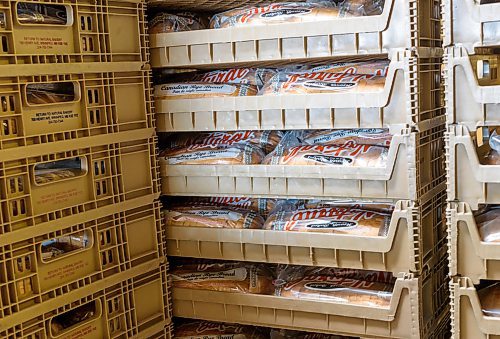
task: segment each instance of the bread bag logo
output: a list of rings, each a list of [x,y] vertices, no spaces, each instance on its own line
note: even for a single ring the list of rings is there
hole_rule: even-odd
[[[316,230],[325,229],[351,229],[356,227],[357,226],[357,222],[351,221],[329,221],[331,222],[324,223],[320,223],[310,224],[306,226],[306,228],[311,229],[318,229]]]
[[[309,155],[309,154],[304,156],[305,159],[313,161],[319,163],[331,165],[351,165],[354,161],[353,159],[349,158],[332,156],[314,155]]]
[[[311,9],[297,8],[282,8],[276,10],[261,14],[260,17],[265,19],[279,17],[285,17],[302,15],[306,15],[311,13]]]
[[[346,288],[341,285],[329,282],[309,282],[311,283],[306,283],[304,286],[305,288],[314,291],[322,292],[326,292],[337,291],[335,290]]]

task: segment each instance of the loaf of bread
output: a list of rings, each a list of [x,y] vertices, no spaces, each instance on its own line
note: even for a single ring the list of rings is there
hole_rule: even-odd
[[[155,86],[155,99],[160,100],[168,100],[191,99],[205,98],[226,97],[251,96],[257,95],[259,89],[255,86],[246,84],[221,84],[197,82],[190,82],[186,83],[172,83]]]
[[[247,326],[236,324],[231,324],[202,321],[188,321],[175,326],[175,330],[174,339],[267,339],[269,338],[264,331],[253,326]]]
[[[295,69],[290,69],[290,73],[306,74],[327,73],[363,74],[379,76],[387,76],[390,63],[390,60],[386,59],[378,59],[376,60],[353,62],[344,62],[314,66],[301,66]]]
[[[70,178],[76,177],[82,173],[82,171],[78,169],[43,169],[39,170],[35,170],[35,183],[39,185],[43,184],[47,184],[52,182]]]
[[[266,221],[264,228],[270,230],[283,231],[312,232],[342,234],[357,236],[367,236],[372,237],[381,236],[385,236],[391,220],[390,215],[382,214],[376,212],[346,207],[318,207],[320,208],[301,209],[283,212],[272,213]]]
[[[191,198],[181,199],[179,206],[225,206],[234,207],[242,209],[254,211],[260,215],[265,217],[275,208],[277,200],[268,198],[258,198],[236,197],[189,197]],[[175,200],[179,202],[179,199]]]
[[[486,155],[483,162],[484,165],[488,165],[493,166],[500,165],[500,153],[495,150],[490,150]]]
[[[282,131],[231,131],[229,132],[217,132],[195,133],[189,133],[175,134],[167,140],[166,145],[169,147],[183,147],[197,144],[198,145],[223,145],[246,144],[251,144],[260,148],[263,149],[266,154],[274,150],[281,140],[283,135]]]
[[[390,203],[377,202],[373,201],[364,201],[352,200],[349,199],[345,200],[307,200],[303,202],[300,206],[301,208],[310,209],[328,207],[341,207],[353,209],[363,210],[376,212],[385,215],[392,215],[395,209],[395,205]]]
[[[175,268],[171,273],[173,280],[173,286],[176,288],[183,288],[209,290],[225,292],[229,292],[259,294],[273,294],[274,288],[272,275],[263,266],[240,263],[222,263],[220,264],[210,264],[186,265]]]
[[[384,90],[386,77],[363,74],[335,73],[322,72],[316,73],[278,73],[260,90],[259,94],[264,95],[304,94],[337,93],[349,93],[354,92],[358,93],[377,92]]]
[[[368,128],[370,129],[363,128],[361,129],[333,130],[304,130],[299,136],[302,143],[310,145],[343,145],[349,142],[360,145],[390,146],[393,137],[388,130],[384,129]]]
[[[303,145],[295,146],[271,153],[264,159],[263,164],[274,165],[315,165],[353,167],[369,167],[378,168],[386,166],[388,153],[388,148],[379,146],[365,145],[359,145],[352,143],[348,143],[343,146],[331,145]]]
[[[58,103],[71,102],[76,100],[74,92],[74,84],[65,82],[63,83],[47,83],[31,84],[26,87],[27,103],[34,105],[38,105]]]
[[[59,4],[55,4],[45,3],[41,5],[36,3],[24,2],[20,2],[16,4],[17,12],[17,20],[22,24],[34,24],[57,25],[68,25],[68,17],[66,9]]]
[[[262,229],[265,220],[256,212],[239,208],[233,207],[207,206],[186,206],[182,207],[174,207],[166,210],[165,215],[166,225],[171,226],[204,227],[213,228],[248,229]]]
[[[179,147],[163,150],[160,155],[169,165],[241,165],[260,164],[265,156],[264,152],[259,148],[249,144],[244,145],[240,144],[232,145],[193,145],[185,147]]]
[[[333,19],[339,17],[341,14],[338,8],[330,1],[319,1],[315,2],[287,2],[275,3],[264,6],[248,6],[234,9],[214,15],[210,23],[211,28],[220,28],[261,25],[276,24],[280,24],[290,22],[312,22]]]
[[[498,282],[485,288],[479,290],[478,293],[482,309],[484,315],[490,317],[500,317],[500,284]]]
[[[340,303],[381,308],[389,308],[392,295],[393,286],[389,284],[332,276],[325,276],[318,275],[314,276],[307,276],[301,279],[289,282],[280,291],[280,296],[288,298],[305,299],[323,301],[330,301]]]
[[[359,280],[371,282],[376,282],[385,284],[394,285],[396,281],[393,274],[389,272],[366,270],[351,269],[328,267],[308,267],[305,271],[304,276],[334,276],[340,278]]]
[[[500,207],[496,207],[494,208],[490,208],[482,212],[475,217],[476,222],[482,241],[487,242],[500,242]]]
[[[353,337],[348,337],[329,334],[317,333],[301,332],[297,331],[283,330],[273,329],[271,332],[270,339],[357,339]]]
[[[203,29],[208,27],[203,23],[203,19],[199,16],[193,13],[180,13],[176,14],[166,13],[157,13],[149,22],[149,34],[153,34],[166,33],[186,31],[199,30]]]

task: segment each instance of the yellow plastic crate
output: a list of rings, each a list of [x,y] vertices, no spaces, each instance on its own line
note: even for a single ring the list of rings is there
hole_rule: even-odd
[[[152,203],[159,195],[159,179],[157,175],[156,143],[154,137],[132,141],[118,141],[111,136],[106,139],[104,144],[93,146],[73,144],[71,148],[59,152],[27,157],[19,160],[0,162],[0,240],[5,241],[16,241],[23,236],[27,237],[33,232],[53,223],[64,226],[78,223],[82,220],[88,220],[89,216],[102,213],[101,208],[113,211],[122,209],[124,204],[139,201],[144,205]],[[59,168],[69,164],[78,166],[72,177],[59,177],[55,179],[45,176],[43,171],[48,167],[55,166]]]
[[[101,63],[118,62],[131,62],[139,65],[148,62],[148,53],[147,24],[145,20],[145,3],[139,0],[102,0],[94,1],[86,0],[24,1],[6,0],[0,7],[0,66],[5,75],[38,73],[42,69],[59,70],[63,67],[74,64],[91,63],[99,67]],[[47,5],[54,6],[55,10],[65,11],[67,18],[62,24],[39,23],[20,23],[17,7],[25,4],[35,4],[45,11]]]
[[[321,22],[289,23],[277,25],[238,27],[169,33],[150,34],[151,52],[151,62],[153,67],[198,67],[204,65],[226,65],[231,63],[282,60],[297,60],[308,58],[371,54],[384,54],[395,48],[426,48],[441,47],[440,28],[440,1],[425,2],[414,0],[386,0],[382,15],[375,16],[355,17]],[[260,2],[254,1],[231,0],[218,2],[189,0],[182,1],[168,0],[148,1],[151,6],[157,5],[170,10],[174,8],[211,11],[237,7]]]
[[[441,94],[441,54],[419,53],[409,50],[391,52],[388,74],[382,91],[370,93],[345,93],[341,92],[314,94],[293,94],[274,96],[237,97],[155,100],[157,124],[159,132],[222,130],[278,129],[285,130],[293,129],[370,128],[402,128],[409,125],[425,131],[432,119],[444,115]]]
[[[66,298],[50,299],[29,312],[25,312],[15,319],[0,320],[0,337],[8,339],[23,338],[80,338],[84,339],[103,338],[158,338],[159,333],[167,333],[171,322],[170,294],[168,288],[167,265],[153,269],[148,272],[134,277],[130,276],[118,282],[111,282],[105,285],[100,289],[83,289],[76,291]],[[83,309],[91,312],[89,317],[84,319],[56,332],[55,327],[67,323],[68,319],[75,319],[71,315]]]
[[[390,223],[386,237],[372,238],[343,235],[261,230],[216,229],[193,227],[177,227],[166,225],[168,255],[173,256],[227,260],[329,267],[364,269],[394,272],[392,273],[411,272],[420,273],[425,264],[435,257],[446,256],[446,227],[445,208],[446,194],[443,188],[432,200],[422,206],[418,206],[412,201],[398,201]]]
[[[150,72],[146,71],[131,72],[87,73],[0,77],[0,162],[23,156],[22,152],[31,156],[38,145],[45,144],[56,147],[55,143],[75,141],[84,144],[91,143],[90,138],[143,129],[154,130],[154,119],[151,99]],[[58,103],[40,104],[29,93],[36,93],[37,86],[48,86],[63,86],[71,89],[67,101]]]
[[[130,274],[149,271],[153,267],[158,266],[165,261],[164,238],[159,204],[155,203],[69,227],[29,238],[0,247],[0,265],[3,273],[0,277],[0,290],[2,294],[0,301],[0,318],[7,318],[13,314],[27,310],[52,298],[64,298],[72,291],[85,286],[91,286],[97,282],[122,273]]]
[[[417,277],[412,274],[400,274],[397,279],[389,309],[353,305],[324,301],[286,298],[274,296],[245,294],[178,288],[173,288],[173,298],[174,316],[224,322],[233,322],[257,326],[261,326],[365,337],[388,338],[429,338],[443,318],[443,314],[449,311],[449,297],[446,259],[436,262],[425,268],[422,275]]]
[[[445,78],[447,119],[450,124],[458,123],[466,126],[470,129],[474,129],[478,126],[490,125],[495,124],[500,125],[500,83],[498,79],[499,64],[500,58],[500,54],[469,54],[465,47],[451,47],[446,49],[445,56]]]
[[[387,168],[360,168],[317,166],[255,165],[168,165],[164,159],[160,161],[163,194],[175,196],[222,196],[273,197],[325,199],[344,197],[376,199],[419,200],[421,204],[427,201],[440,191],[445,183],[444,157],[443,152],[444,146],[442,138],[445,126],[438,119],[439,125],[424,132],[417,133],[407,129],[400,130],[394,136],[388,153]]]

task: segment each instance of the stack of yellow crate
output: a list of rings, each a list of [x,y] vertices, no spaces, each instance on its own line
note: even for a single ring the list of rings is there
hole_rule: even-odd
[[[152,67],[156,68],[215,69],[237,67],[275,66],[285,62],[354,61],[386,57],[391,60],[383,91],[372,93],[350,93],[214,98],[155,100],[158,132],[323,129],[356,128],[388,128],[393,135],[386,167],[377,169],[266,165],[170,165],[160,158],[162,193],[167,196],[193,196],[322,199],[346,198],[392,202],[395,206],[387,236],[372,238],[327,234],[282,232],[263,230],[176,227],[167,224],[167,246],[169,256],[267,263],[362,269],[392,272],[397,278],[389,308],[366,307],[320,300],[294,299],[265,295],[252,295],[181,288],[173,288],[174,316],[187,318],[365,337],[408,338],[438,338],[447,336],[448,289],[446,251],[446,193],[444,157],[444,140],[445,122],[441,86],[440,1],[386,0],[382,15],[315,22],[150,34]],[[244,5],[262,3],[258,1],[223,0],[219,1],[162,0],[149,3],[170,11],[187,10],[212,13]]]
[[[2,2],[0,10],[0,277],[0,338],[96,338],[165,337],[169,332],[170,312],[163,232],[160,215],[155,132],[152,105],[144,2],[103,0],[9,1]]]
[[[447,136],[449,249],[451,282],[452,327],[454,338],[495,338],[500,336],[500,319],[494,308],[497,299],[487,291],[494,291],[500,278],[500,247],[494,238],[496,228],[500,228],[500,218],[494,218],[500,202],[500,165],[494,145],[495,136],[500,130],[500,105],[498,69],[500,54],[496,47],[500,45],[498,30],[500,26],[500,4],[493,1],[446,0],[443,4],[443,19],[445,54],[445,75],[448,131]]]

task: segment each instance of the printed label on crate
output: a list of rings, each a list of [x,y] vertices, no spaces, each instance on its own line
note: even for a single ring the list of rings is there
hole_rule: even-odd
[[[88,201],[91,197],[90,194],[88,181],[90,180],[89,175],[76,179],[68,180],[57,183],[40,186],[36,187],[32,187],[32,194],[34,201],[33,209],[36,214],[44,213],[69,207],[75,206]]]
[[[77,329],[62,337],[62,338],[67,339],[97,338],[101,338],[103,337],[99,335],[98,331],[98,327],[92,324],[85,326]]]
[[[84,278],[99,269],[95,259],[91,252],[87,251],[72,257],[59,259],[50,264],[41,264],[39,268],[40,282],[41,288],[44,290],[56,287],[71,281],[73,281]]]
[[[67,26],[61,27],[44,27],[43,29],[39,26],[24,26],[16,30],[16,35],[17,39],[16,44],[16,52],[20,54],[41,54],[49,52],[52,53],[67,53],[74,52],[73,49],[74,44],[73,39],[72,28]]]
[[[28,119],[25,119],[25,128],[28,135],[51,133],[64,132],[70,130],[82,129],[84,126],[80,112],[76,107],[80,103],[70,103],[64,105],[63,109],[60,105],[54,105],[42,107],[32,106],[34,107],[25,107],[25,115]]]

